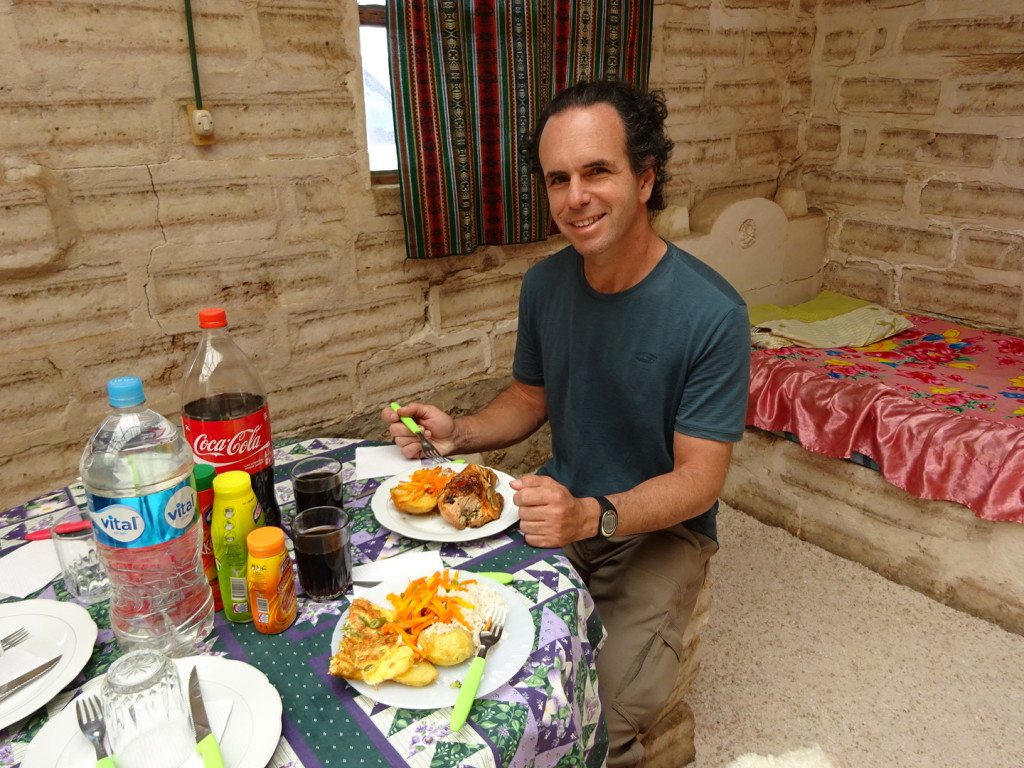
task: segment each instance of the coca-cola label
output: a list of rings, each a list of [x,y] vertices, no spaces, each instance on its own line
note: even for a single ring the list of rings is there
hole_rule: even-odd
[[[208,421],[192,419],[183,413],[182,418],[184,435],[191,446],[196,462],[214,465],[218,474],[233,470],[242,470],[252,475],[271,465],[273,461],[273,452],[268,409],[265,407],[242,418],[222,421]]]
[[[140,497],[116,498],[106,497],[86,492],[86,497],[96,540],[104,546],[119,548],[138,548],[164,543],[181,536],[196,518],[197,510],[195,491],[186,478],[181,483],[159,492]]]

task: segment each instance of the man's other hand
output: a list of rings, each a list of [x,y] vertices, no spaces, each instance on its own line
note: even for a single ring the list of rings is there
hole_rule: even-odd
[[[526,475],[511,482],[511,486],[516,492],[512,501],[519,507],[520,527],[528,544],[535,547],[552,548],[560,547],[577,540],[587,538],[595,533],[596,516],[592,521],[585,499],[579,499],[573,496],[567,488],[548,476]]]

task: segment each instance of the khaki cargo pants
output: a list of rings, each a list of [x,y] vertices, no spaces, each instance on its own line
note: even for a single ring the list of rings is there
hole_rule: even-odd
[[[608,768],[643,765],[643,747],[637,737],[650,729],[674,687],[680,662],[683,635],[706,576],[709,560],[718,549],[718,543],[679,524],[661,531],[624,537],[586,539],[565,547],[565,553],[589,587],[608,635],[597,659],[599,693],[609,732]]]

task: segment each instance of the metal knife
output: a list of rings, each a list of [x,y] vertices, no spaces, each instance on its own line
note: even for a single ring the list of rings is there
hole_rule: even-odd
[[[0,686],[0,701],[13,693],[18,689],[51,670],[61,660],[62,654],[39,665],[19,676]]]
[[[194,666],[189,677],[189,699],[194,729],[197,745],[195,750],[203,759],[204,768],[224,768],[224,760],[219,746],[213,733],[207,713],[203,702],[197,670]]]

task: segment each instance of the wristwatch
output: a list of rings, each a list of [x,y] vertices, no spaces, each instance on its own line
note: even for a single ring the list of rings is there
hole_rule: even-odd
[[[599,520],[599,535],[603,538],[608,538],[615,534],[618,524],[618,514],[615,506],[610,500],[603,496],[593,497],[598,501],[601,510]]]

